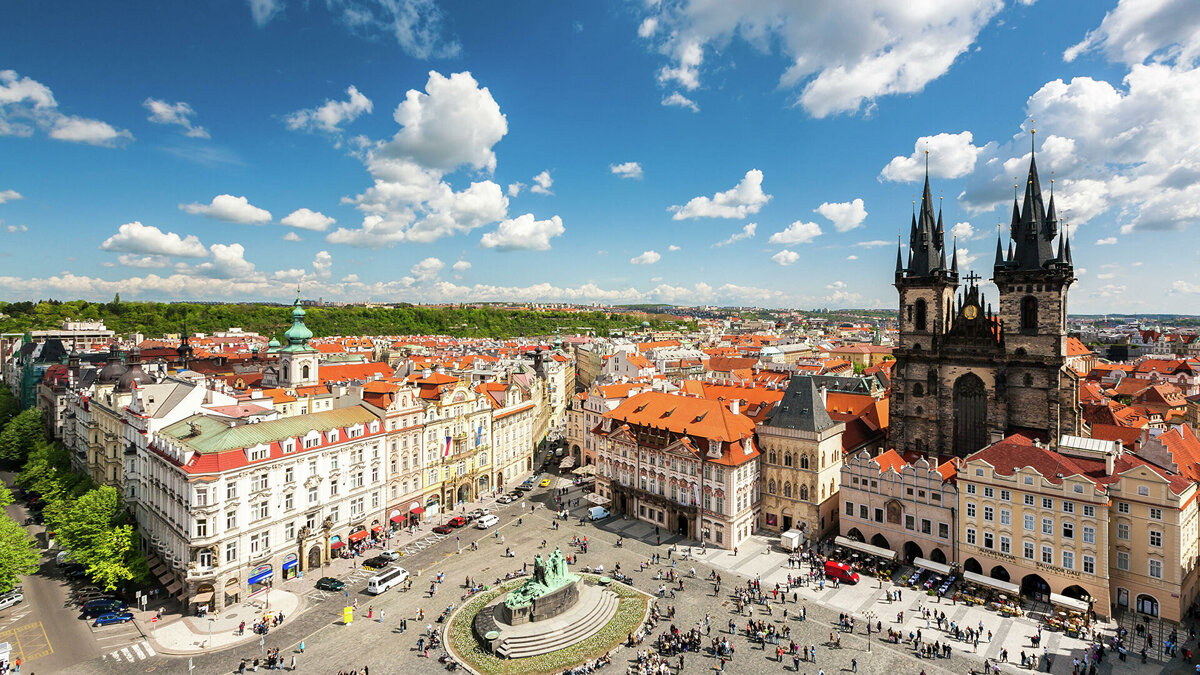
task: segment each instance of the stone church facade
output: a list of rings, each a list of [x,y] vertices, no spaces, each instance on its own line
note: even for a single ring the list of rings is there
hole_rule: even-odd
[[[897,251],[895,282],[900,301],[899,332],[891,395],[890,445],[899,450],[921,452],[934,457],[964,457],[1015,432],[1046,440],[1081,432],[1077,374],[1067,366],[1067,292],[1074,278],[1068,234],[1059,232],[1053,196],[1044,204],[1035,161],[1031,160],[1023,204],[1014,203],[1007,253],[998,238],[993,276],[1000,298],[997,309],[982,297],[977,274],[960,277],[955,246],[948,266],[941,212],[935,214],[927,175],[920,210],[912,218],[907,265]]]

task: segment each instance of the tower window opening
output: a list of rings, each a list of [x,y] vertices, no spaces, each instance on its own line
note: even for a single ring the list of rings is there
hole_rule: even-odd
[[[1021,330],[1026,331],[1032,331],[1037,329],[1037,299],[1032,296],[1027,296],[1022,299],[1020,307],[1020,322]]]
[[[916,308],[915,313],[915,326],[916,330],[925,331],[927,323],[926,318],[926,303],[924,299],[918,299],[915,304]]]

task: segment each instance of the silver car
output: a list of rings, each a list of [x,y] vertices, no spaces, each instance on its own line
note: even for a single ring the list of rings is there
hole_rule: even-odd
[[[15,605],[23,601],[24,599],[23,593],[15,591],[0,596],[0,610],[6,609]]]

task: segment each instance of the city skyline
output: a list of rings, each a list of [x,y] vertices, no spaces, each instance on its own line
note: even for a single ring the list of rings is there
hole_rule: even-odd
[[[287,301],[301,281],[305,296],[335,301],[657,303],[889,309],[897,305],[892,280],[898,235],[905,235],[927,163],[961,267],[990,278],[997,231],[1007,231],[1015,182],[1023,182],[1032,147],[1072,237],[1077,277],[1071,313],[1200,313],[1200,274],[1158,250],[1189,251],[1200,195],[1192,150],[1200,144],[1200,126],[1190,113],[1200,102],[1200,5],[1188,3],[945,0],[907,9],[869,0],[857,11],[661,2],[445,7],[435,2],[232,0],[217,5],[164,7],[143,3],[101,8],[77,3],[51,14],[34,6],[15,7],[0,36],[0,215],[0,298],[45,298]]]

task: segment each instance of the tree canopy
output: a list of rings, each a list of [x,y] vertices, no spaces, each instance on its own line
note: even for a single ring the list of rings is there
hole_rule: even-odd
[[[43,412],[36,408],[30,408],[19,413],[8,422],[0,434],[0,458],[11,461],[22,462],[34,449],[39,441],[43,440]]]
[[[17,584],[20,576],[34,573],[38,568],[40,560],[38,544],[26,529],[6,514],[0,514],[0,592],[7,592]]]
[[[403,305],[395,307],[329,306],[307,308],[306,324],[316,336],[337,335],[395,335],[440,334],[463,337],[505,337],[548,335],[559,329],[565,334],[593,332],[604,337],[612,330],[634,330],[645,320],[654,328],[661,328],[674,321],[674,317],[653,312],[553,311],[535,311],[501,307],[435,307]],[[181,332],[185,321],[189,332],[210,333],[236,326],[266,335],[279,336],[290,324],[290,313],[282,305],[124,302],[115,297],[111,303],[92,303],[85,301],[0,302],[0,332],[58,328],[64,319],[104,321],[107,327],[119,334],[138,332],[152,336]]]

